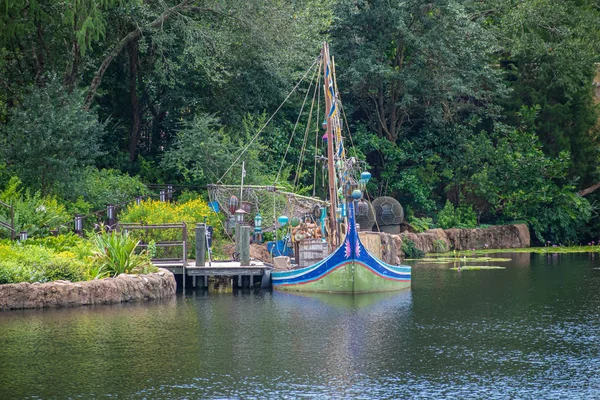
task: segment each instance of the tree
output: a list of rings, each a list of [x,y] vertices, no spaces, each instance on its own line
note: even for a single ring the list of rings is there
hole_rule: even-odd
[[[598,54],[600,50],[600,13],[594,1],[570,0],[559,2],[545,0],[524,2],[499,2],[495,16],[490,16],[491,28],[500,39],[499,61],[512,92],[505,106],[509,123],[516,124],[522,108],[539,106],[537,117],[531,127],[539,136],[545,153],[555,157],[565,150],[570,153],[569,177],[580,178],[578,185],[583,188],[597,182],[600,176],[596,166],[600,161],[600,139],[598,125],[598,111],[594,102],[593,81],[597,71]]]
[[[97,157],[101,155],[98,151],[104,125],[98,122],[97,114],[81,110],[83,95],[82,91],[67,92],[57,77],[51,77],[43,89],[34,88],[25,96],[21,105],[10,110],[7,125],[0,125],[0,156],[15,175],[19,176],[26,186],[40,191],[44,194],[60,190],[59,186],[68,184],[72,174],[87,165],[93,165]]]

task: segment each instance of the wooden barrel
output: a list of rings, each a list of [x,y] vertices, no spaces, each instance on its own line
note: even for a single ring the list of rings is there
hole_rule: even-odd
[[[320,239],[305,239],[298,242],[299,246],[299,266],[304,267],[309,266],[316,263],[320,261],[327,256],[328,252],[328,247],[326,242],[324,242]]]

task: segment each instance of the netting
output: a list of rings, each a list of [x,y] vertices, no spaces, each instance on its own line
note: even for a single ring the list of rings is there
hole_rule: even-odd
[[[263,232],[268,232],[279,226],[277,220],[279,216],[287,216],[290,222],[295,218],[316,220],[320,214],[320,208],[328,204],[320,199],[297,195],[271,186],[264,187],[250,186],[245,187],[240,191],[240,186],[218,185],[210,185],[208,189],[210,201],[218,203],[218,210],[229,219],[233,216],[232,211],[242,208],[246,213],[244,217],[246,223],[252,224],[256,214],[261,212]]]

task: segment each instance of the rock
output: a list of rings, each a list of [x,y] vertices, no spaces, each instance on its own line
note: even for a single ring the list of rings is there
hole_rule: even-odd
[[[115,278],[73,283],[68,281],[57,281],[40,284],[36,283],[32,284],[26,283],[0,285],[0,310],[28,308],[58,307],[99,304],[108,304],[140,300],[148,300],[169,297],[175,295],[176,287],[174,274],[161,268],[158,273],[154,273],[141,276],[128,274],[123,274]]]
[[[471,229],[448,229],[445,231],[451,244],[453,249],[459,250],[492,248],[496,249],[513,248],[522,248],[530,246],[530,237],[528,227],[524,224],[494,226],[483,229],[479,228]]]
[[[372,247],[380,246],[380,251],[376,248],[369,248],[370,253],[380,256],[381,261],[398,266],[403,258],[402,245],[405,240],[410,240],[415,243],[415,247],[427,253],[449,251],[454,249],[459,250],[493,248],[497,249],[524,248],[530,247],[530,236],[528,228],[524,223],[514,225],[494,226],[487,228],[463,229],[433,229],[420,233],[405,231],[397,235],[393,235],[382,232],[378,233],[379,238],[366,237],[367,233],[360,233],[364,244],[368,243]]]

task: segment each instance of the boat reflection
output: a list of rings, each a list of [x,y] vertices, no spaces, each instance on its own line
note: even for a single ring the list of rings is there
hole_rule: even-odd
[[[406,308],[410,307],[412,300],[412,295],[409,287],[405,290],[385,292],[371,293],[349,294],[314,293],[302,292],[273,292],[273,297],[275,301],[279,302],[283,305],[287,304],[296,307],[310,307],[320,305],[325,305],[336,308],[350,309],[350,310],[367,308],[372,307],[377,308],[381,307],[387,309],[388,313],[391,308]]]

